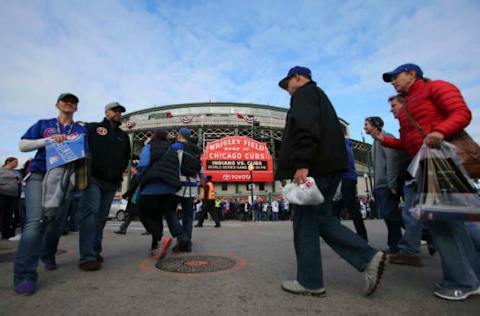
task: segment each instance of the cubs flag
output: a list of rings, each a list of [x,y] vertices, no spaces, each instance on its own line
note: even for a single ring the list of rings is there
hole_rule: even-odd
[[[50,139],[47,139],[46,144],[46,162],[47,170],[49,170],[66,164],[79,159],[85,158],[86,154],[85,147],[85,135],[83,134],[77,135],[73,138],[67,138],[63,143],[58,143]]]

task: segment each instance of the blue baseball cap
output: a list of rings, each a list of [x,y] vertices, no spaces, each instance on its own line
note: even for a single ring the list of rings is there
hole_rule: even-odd
[[[384,73],[382,77],[385,82],[391,82],[392,80],[392,76],[398,75],[399,74],[403,72],[414,71],[415,71],[417,75],[419,78],[423,77],[423,72],[419,66],[415,64],[409,63],[398,66],[398,67],[392,71]]]
[[[191,137],[191,133],[190,129],[189,129],[185,127],[181,128],[180,129],[177,133],[187,138],[190,138]]]
[[[287,76],[280,81],[278,83],[281,88],[287,90],[288,84],[289,79],[293,76],[296,75],[301,75],[309,78],[311,80],[312,76],[311,70],[305,67],[299,66],[295,66],[289,70]]]

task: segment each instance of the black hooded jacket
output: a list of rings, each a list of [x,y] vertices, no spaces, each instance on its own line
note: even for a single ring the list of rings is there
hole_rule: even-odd
[[[299,89],[291,96],[290,107],[287,116],[279,156],[276,174],[276,178],[280,180],[287,179],[292,179],[296,170],[302,168],[309,168],[309,176],[316,177],[347,171],[347,157],[343,132],[334,108],[325,93],[311,80]]]

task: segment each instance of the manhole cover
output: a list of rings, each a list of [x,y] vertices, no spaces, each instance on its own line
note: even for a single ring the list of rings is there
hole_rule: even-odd
[[[237,264],[236,260],[228,257],[208,255],[192,255],[194,256],[189,256],[169,257],[162,260],[155,265],[155,267],[163,271],[173,272],[178,273],[201,273],[221,271],[229,269],[233,267]]]
[[[8,252],[6,253],[0,253],[0,263],[5,262],[13,262],[16,254],[16,252]],[[56,254],[57,255],[59,255],[64,254],[68,252],[67,250],[59,249]]]

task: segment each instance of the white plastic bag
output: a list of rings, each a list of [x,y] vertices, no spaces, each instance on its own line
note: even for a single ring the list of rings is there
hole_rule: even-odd
[[[311,177],[307,177],[307,180],[304,184],[298,185],[292,182],[288,184],[283,188],[282,192],[284,197],[289,203],[299,205],[316,205],[320,204],[324,202],[324,198],[317,186],[314,179]]]

